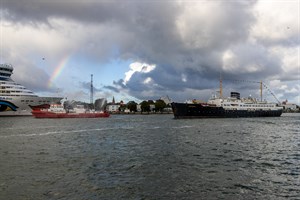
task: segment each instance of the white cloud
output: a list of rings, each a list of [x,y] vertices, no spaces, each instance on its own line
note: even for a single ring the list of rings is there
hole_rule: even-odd
[[[288,80],[300,80],[300,47],[298,46],[293,47],[295,46],[290,47],[286,46],[274,46],[269,48],[270,52],[281,60],[281,67],[284,73],[278,75],[278,78]]]
[[[125,73],[124,83],[126,84],[130,79],[134,73],[138,72],[143,73],[148,73],[155,69],[156,67],[156,65],[150,65],[146,63],[134,62],[135,63],[131,63],[129,67],[130,69],[129,71]],[[147,83],[148,83],[152,80],[149,81],[149,78],[152,79],[149,77],[144,81]]]
[[[187,48],[203,48],[209,46],[213,36],[211,35],[212,30],[218,21],[218,13],[220,13],[221,9],[218,2],[214,1],[205,1],[205,6],[203,6],[203,2],[197,2],[189,3],[185,4],[181,3],[183,10],[182,14],[177,18],[176,24],[180,35]],[[213,11],[214,15],[210,15]]]
[[[257,22],[251,29],[251,33],[254,38],[268,42],[280,41],[288,43],[290,38],[297,37],[299,34],[299,1],[264,1],[262,0],[257,2],[254,8],[254,15],[256,16]]]
[[[222,60],[223,64],[222,69],[226,71],[234,71],[238,69],[239,67],[238,59],[234,53],[231,49],[226,50],[223,54]]]
[[[182,82],[187,82],[187,76],[185,74],[181,74],[181,78]]]
[[[143,83],[146,84],[148,84],[152,82],[152,78],[151,77],[147,77],[144,81]]]

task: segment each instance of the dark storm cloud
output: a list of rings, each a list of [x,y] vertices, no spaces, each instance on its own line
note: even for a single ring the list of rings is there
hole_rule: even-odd
[[[135,72],[125,84],[123,80],[114,81],[112,86],[103,87],[118,93],[121,89],[128,90],[131,95],[142,99],[147,95],[163,96],[168,92],[176,98],[183,96],[179,94],[195,95],[194,90],[199,89],[204,91],[198,95],[208,94],[208,89],[213,88],[217,85],[220,72],[226,77],[237,79],[260,80],[275,76],[281,73],[281,60],[269,52],[266,44],[286,43],[286,41],[257,40],[259,43],[250,44],[249,39],[250,31],[256,19],[253,13],[253,7],[257,1],[205,1],[197,2],[149,1],[98,1],[94,0],[82,1],[77,0],[53,1],[23,0],[3,0],[2,5],[5,18],[18,23],[48,23],[53,18],[62,18],[95,27],[94,31],[87,27],[87,45],[81,48],[83,53],[92,54],[99,59],[108,60],[112,58],[129,59],[157,65],[155,69],[147,73],[141,72]],[[226,61],[228,65],[224,64],[224,52],[229,52],[234,56]],[[289,42],[295,43],[294,39]]]
[[[125,84],[124,85],[124,80],[122,79],[117,80],[119,81],[113,81],[113,85],[118,86],[124,89],[127,88]]]
[[[49,89],[48,85],[48,81],[50,78],[48,74],[43,70],[39,68],[36,64],[31,61],[29,61],[24,57],[11,53],[13,52],[8,52],[2,49],[1,52],[1,60],[3,63],[7,63],[12,64],[8,61],[12,60],[16,60],[17,62],[13,64],[13,68],[14,68],[11,78],[19,84],[23,85],[27,88],[32,91],[37,92],[49,91],[54,93],[58,91],[54,88]],[[0,45],[3,42],[1,41]]]
[[[88,91],[92,90],[91,89],[91,83],[89,82],[80,82],[80,88],[82,88]],[[102,90],[103,89],[97,88],[94,86],[93,87],[93,91],[96,92],[101,92]]]
[[[120,92],[119,89],[113,86],[104,86],[103,88],[110,90],[116,93],[119,93]]]
[[[126,84],[131,91],[146,91],[150,89],[155,89],[159,95],[164,95],[164,91],[173,90],[182,91],[187,88],[194,89],[205,89],[210,88],[213,84],[212,78],[216,82],[222,69],[222,55],[225,50],[243,41],[247,40],[250,29],[254,19],[250,12],[251,6],[240,5],[234,4],[218,5],[222,8],[219,13],[215,14],[214,24],[209,24],[210,18],[204,20],[209,21],[203,24],[203,21],[192,20],[184,23],[189,23],[186,32],[183,36],[178,32],[178,28],[175,23],[179,15],[182,14],[183,10],[178,10],[172,14],[168,15],[168,10],[156,11],[158,13],[163,14],[170,17],[161,21],[159,17],[150,17],[151,9],[142,17],[142,23],[138,23],[134,24],[136,35],[133,49],[120,49],[120,52],[134,51],[132,53],[145,62],[158,64],[156,69],[146,74],[137,71]],[[155,84],[149,85],[144,84],[146,77],[151,77]],[[257,78],[257,73],[248,73],[248,77]],[[263,77],[267,71],[263,70],[258,74]],[[279,66],[275,65],[272,70],[277,71],[279,69],[273,69]],[[225,72],[229,75],[237,72]],[[182,82],[182,76],[187,80]],[[269,61],[261,62],[264,65]]]
[[[234,54],[236,58],[235,62],[237,66],[234,70],[225,69],[225,75],[229,77],[233,77],[245,79],[250,78],[259,80],[263,79],[267,76],[273,76],[282,73],[281,65],[282,65],[281,61],[275,56],[270,54],[266,48],[262,46],[258,45],[251,45],[249,44],[247,45],[242,44],[232,47],[231,50]],[[245,66],[241,69],[240,66]]]
[[[70,0],[59,1],[45,0],[4,0],[1,2],[4,10],[7,11],[4,16],[11,20],[24,23],[31,22],[47,22],[51,17],[64,18],[68,18],[88,22],[101,22],[110,21],[116,19],[121,19],[127,16],[127,10],[124,8],[128,6],[123,4],[118,1],[98,1],[94,0],[90,1]]]
[[[18,83],[22,83],[25,87],[31,90],[36,92],[40,92],[49,90],[48,85],[46,84],[48,84],[47,80],[49,80],[49,75],[45,73],[46,72],[42,70],[31,63],[32,64],[29,64],[25,62],[19,62],[22,63],[22,64],[14,66],[14,71],[18,71],[23,73],[22,74],[20,77],[20,75],[16,77],[13,75],[12,74],[12,79]],[[28,64],[31,67],[32,71],[30,69],[30,72],[27,68]],[[56,92],[56,89],[52,89],[53,92]],[[32,73],[33,70],[36,73]],[[37,81],[40,84],[36,84]]]

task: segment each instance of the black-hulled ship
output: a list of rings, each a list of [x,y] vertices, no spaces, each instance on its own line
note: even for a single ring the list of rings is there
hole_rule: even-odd
[[[178,103],[174,102],[171,104],[175,119],[186,118],[226,118],[249,117],[278,117],[282,115],[283,109],[280,105],[276,103],[272,103],[265,101],[260,100],[260,101],[255,98],[250,97],[244,98],[240,98],[240,93],[236,92],[231,92],[230,97],[226,98],[222,98],[222,84],[220,80],[220,96],[214,95],[206,102],[202,102],[192,101],[184,103]],[[262,82],[261,84],[261,92],[262,90]]]

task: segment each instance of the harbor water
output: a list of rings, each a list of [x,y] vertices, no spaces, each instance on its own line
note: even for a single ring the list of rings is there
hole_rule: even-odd
[[[284,114],[280,117],[269,118],[200,119],[175,120],[172,115],[113,115],[108,119],[36,119],[32,117],[0,117],[0,199],[7,200],[48,199],[78,199],[82,200],[115,199],[270,199],[300,199],[300,114]]]

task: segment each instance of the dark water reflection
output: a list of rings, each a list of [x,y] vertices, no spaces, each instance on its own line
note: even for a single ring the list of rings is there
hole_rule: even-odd
[[[1,125],[0,138],[0,199],[300,199],[300,114],[286,114],[279,118],[212,119],[174,120],[171,115],[127,116],[115,115],[108,119],[62,119],[56,120],[36,119],[28,117],[18,118],[0,118]]]

